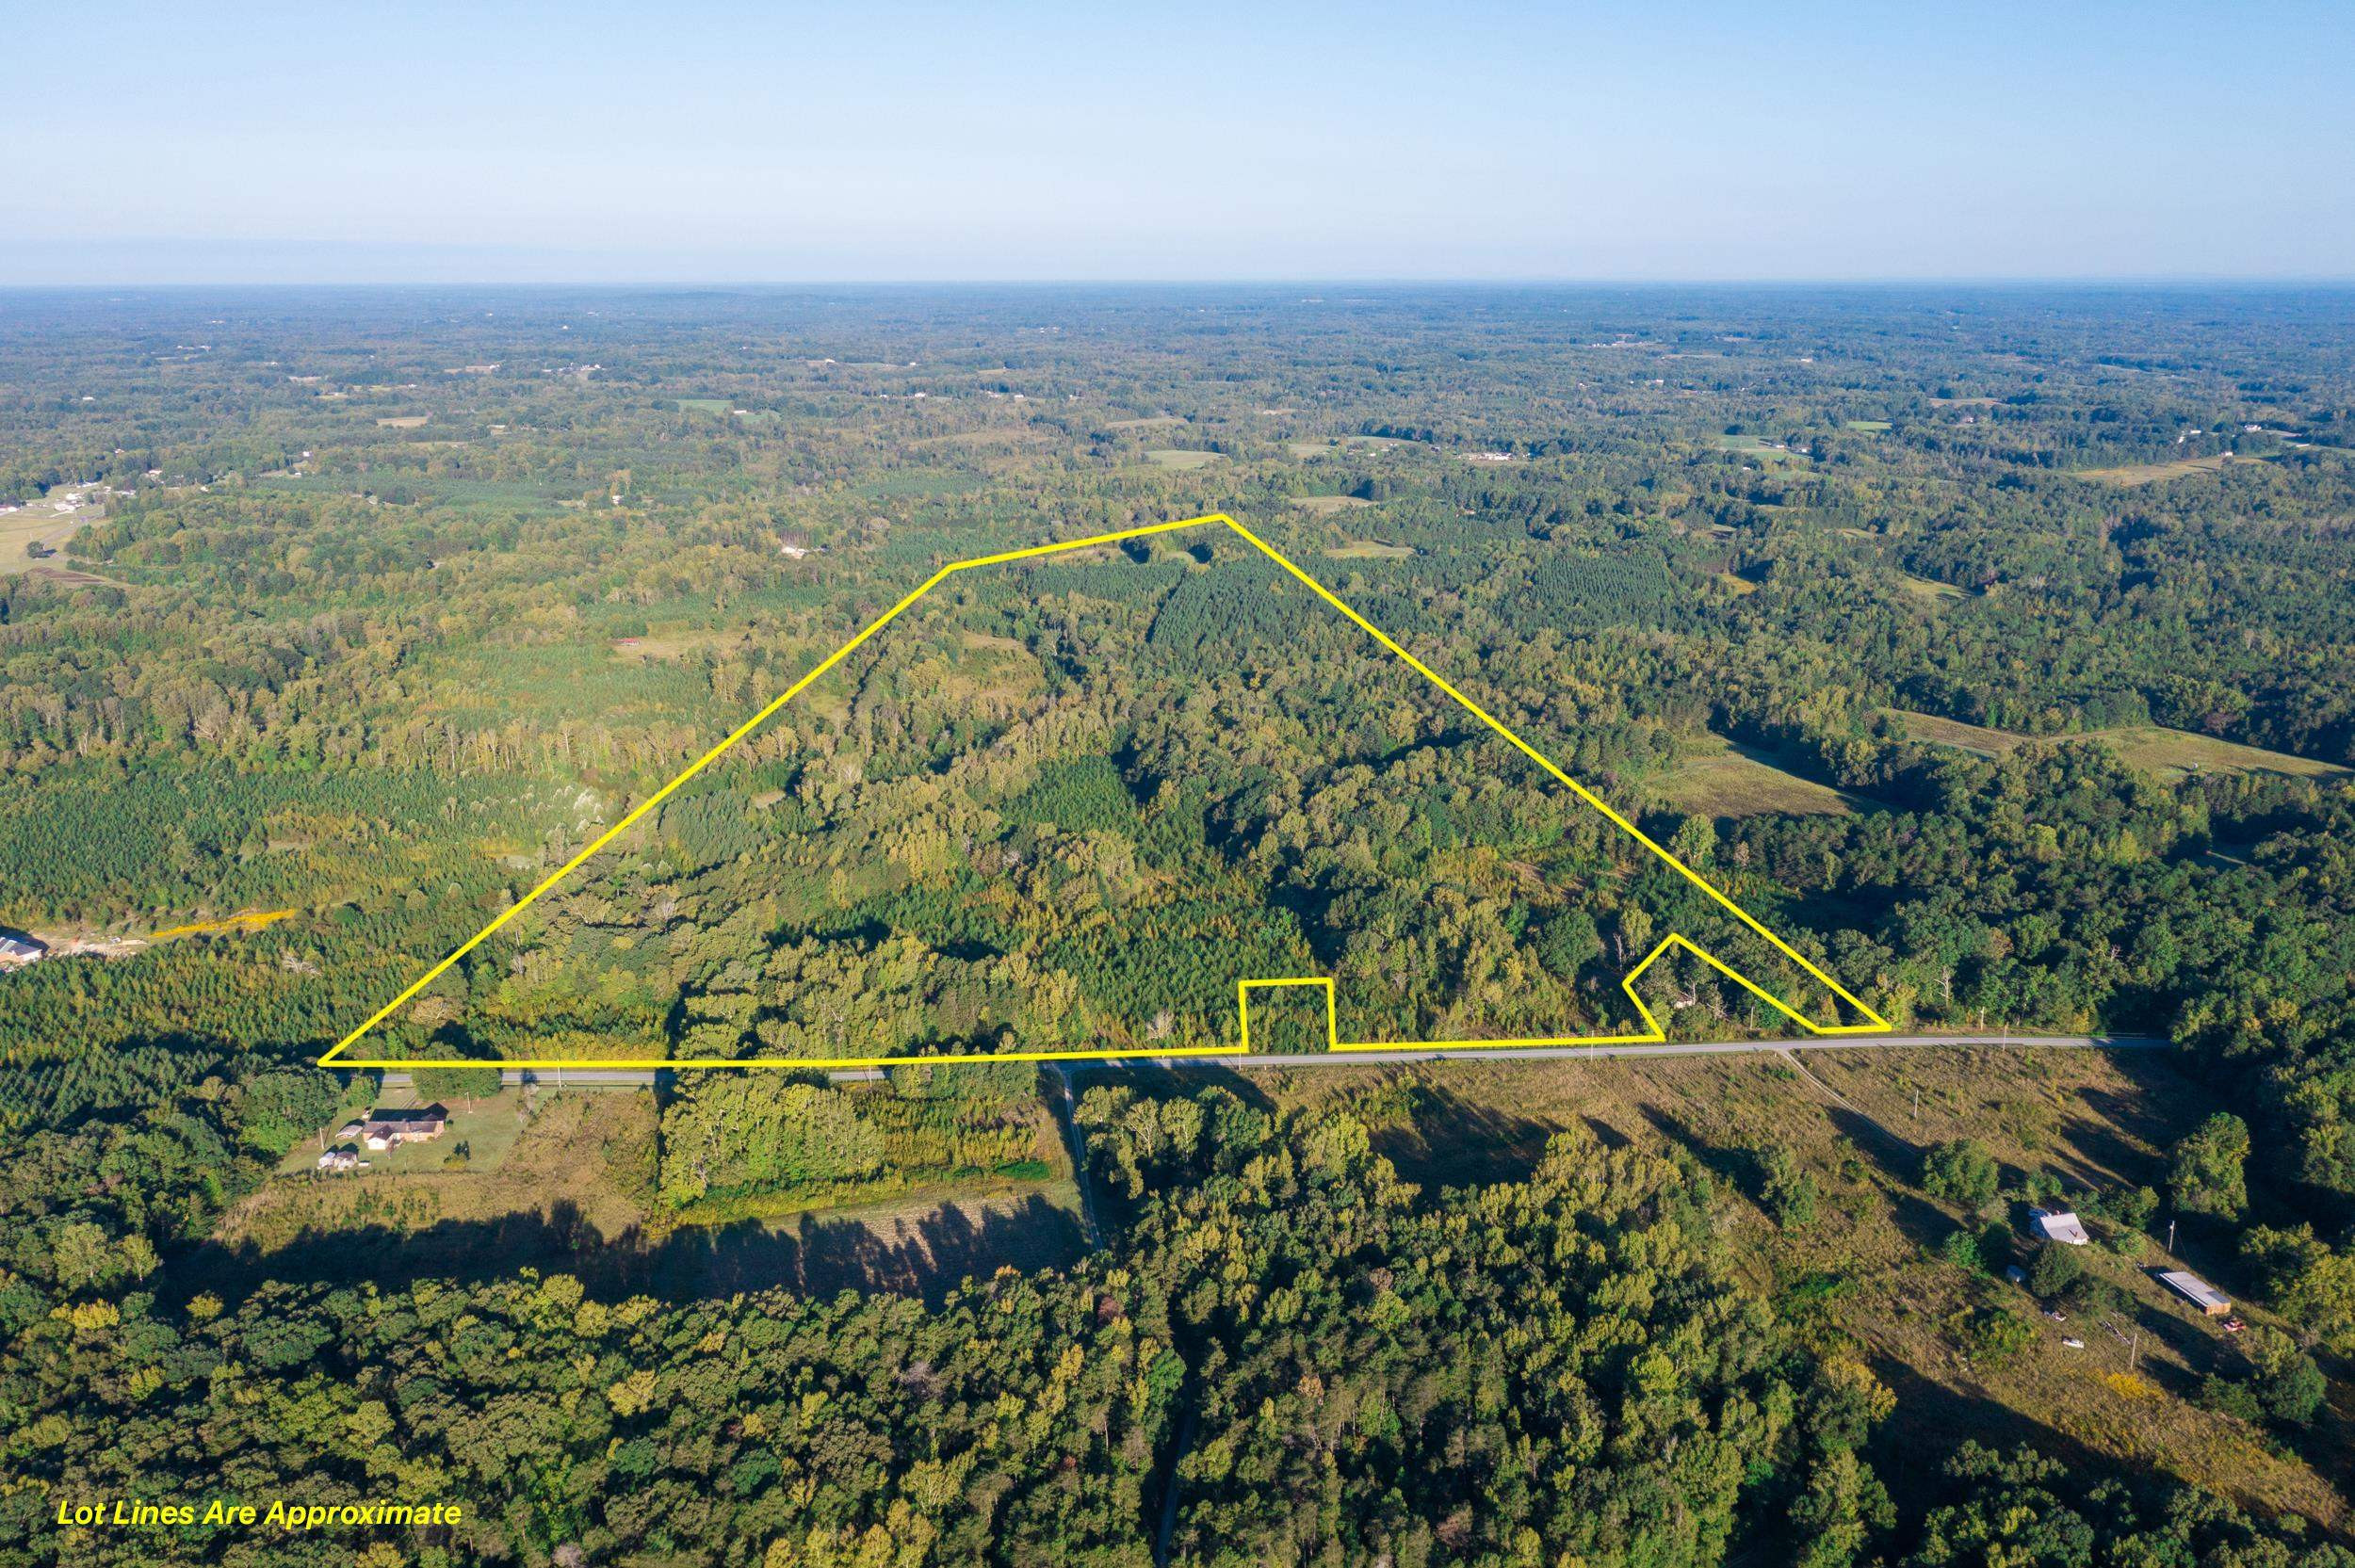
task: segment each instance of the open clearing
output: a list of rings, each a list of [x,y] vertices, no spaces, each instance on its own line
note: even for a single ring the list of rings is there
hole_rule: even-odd
[[[489,1224],[520,1214],[546,1214],[562,1205],[582,1221],[591,1239],[615,1239],[642,1221],[642,1209],[626,1186],[633,1168],[651,1175],[653,1116],[651,1097],[642,1092],[592,1090],[536,1091],[528,1119],[522,1090],[514,1089],[478,1102],[471,1113],[456,1103],[450,1128],[440,1140],[365,1156],[371,1168],[356,1173],[317,1173],[317,1139],[297,1144],[274,1179],[228,1212],[215,1238],[224,1244],[270,1252],[308,1236],[374,1227],[410,1235],[447,1224]],[[463,1167],[445,1168],[444,1160],[461,1141],[471,1147]],[[415,1104],[415,1097],[404,1091],[388,1095],[383,1105]]]
[[[2231,1291],[2241,1285],[2229,1244],[2187,1226],[2173,1259],[2147,1238],[2125,1253],[2105,1245],[2086,1249],[2086,1265],[2126,1293],[2122,1333],[2141,1329],[2139,1363],[2129,1380],[2127,1346],[2093,1319],[2055,1324],[2001,1277],[2005,1257],[1976,1274],[1934,1256],[1948,1234],[1967,1224],[2022,1225],[2025,1205],[1996,1204],[1975,1217],[1937,1204],[1919,1190],[1921,1152],[1934,1142],[1968,1136],[1999,1158],[2007,1188],[2045,1172],[2072,1189],[2164,1185],[2164,1150],[2209,1107],[2209,1097],[2158,1053],[1954,1049],[1821,1052],[1788,1061],[1775,1057],[1595,1061],[1454,1062],[1404,1069],[1248,1070],[1247,1088],[1280,1105],[1347,1104],[1406,1178],[1433,1187],[1516,1180],[1531,1169],[1554,1131],[1584,1126],[1608,1142],[1692,1149],[1734,1210],[1730,1235],[1752,1287],[1777,1298],[1780,1309],[1845,1342],[1898,1398],[1871,1455],[1877,1470],[1902,1495],[1932,1482],[1917,1452],[1944,1451],[1966,1436],[2004,1449],[2022,1440],[2079,1447],[2135,1466],[2154,1465],[2266,1509],[2294,1509],[2338,1527],[2348,1518],[2347,1501],[2323,1478],[2331,1469],[2273,1452],[2252,1429],[2195,1403],[2200,1379],[2236,1355],[2223,1331],[2177,1303],[2147,1270],[2188,1267]],[[1788,1148],[1811,1173],[1819,1191],[1814,1222],[1784,1231],[1754,1205],[1756,1149]],[[2019,1358],[1998,1366],[1966,1361],[1949,1325],[1955,1314],[1993,1308],[2024,1317],[2035,1335]]]
[[[503,1091],[467,1110],[460,1104],[443,1139],[370,1156],[366,1172],[329,1175],[316,1172],[316,1138],[292,1150],[275,1177],[229,1211],[196,1266],[202,1275],[231,1288],[300,1253],[306,1277],[397,1280],[506,1271],[525,1263],[575,1272],[607,1289],[691,1297],[781,1285],[824,1296],[847,1287],[937,1292],[970,1275],[1069,1264],[1084,1247],[1079,1198],[1059,1137],[1040,1108],[1042,1180],[988,1172],[868,1190],[833,1208],[815,1202],[791,1212],[711,1225],[679,1224],[655,1204],[656,1105],[646,1091],[612,1087]],[[472,1146],[464,1166],[445,1168],[444,1159],[460,1141]],[[380,1103],[414,1102],[402,1091]]]
[[[1720,449],[1773,465],[1797,464],[1806,461],[1806,454],[1792,451],[1784,444],[1769,443],[1752,433],[1720,435],[1714,440]]]
[[[2320,761],[2285,754],[2190,733],[2152,727],[2134,727],[2092,733],[2131,766],[2154,771],[2246,773],[2264,772],[2300,777],[2326,777],[2347,770]]]
[[[1419,554],[1414,548],[1368,541],[1356,541],[1326,549],[1324,553],[1328,558],[1344,559],[1412,559]]]
[[[1699,739],[1700,752],[1649,783],[1654,792],[1680,811],[1729,817],[1765,815],[1846,815],[1859,809],[1859,802],[1834,789],[1785,770],[1770,755],[1711,734]]]
[[[1221,454],[1194,449],[1150,449],[1145,454],[1148,461],[1165,469],[1183,471],[1206,467],[1222,461]]]
[[[1914,738],[1991,756],[2004,754],[2035,739],[2052,743],[2073,739],[2100,740],[2129,766],[2153,772],[2181,774],[2263,772],[2293,777],[2330,777],[2348,770],[2329,763],[2265,750],[2192,733],[2152,726],[2133,726],[2038,737],[1900,709],[1888,710]]]
[[[1413,445],[1402,439],[1362,435],[1348,435],[1293,440],[1285,443],[1288,451],[1294,459],[1307,460],[1351,450],[1379,450]]]
[[[1852,419],[1844,422],[1844,428],[1853,431],[1874,434],[1883,433],[1892,428],[1892,422],[1886,420],[1867,419]]]
[[[382,1175],[394,1176],[447,1170],[488,1175],[503,1165],[528,1120],[521,1089],[503,1089],[498,1094],[471,1102],[445,1102],[452,1120],[441,1140],[405,1144],[384,1152],[360,1151],[369,1165],[365,1172],[341,1174],[333,1179],[345,1184]],[[297,1145],[280,1165],[281,1176],[315,1172],[320,1141],[316,1138]],[[404,1109],[428,1104],[411,1091],[391,1091],[378,1106]],[[463,1165],[446,1164],[463,1145],[467,1150]],[[544,1093],[537,1103],[544,1108],[552,1105],[552,1096]],[[331,1147],[335,1129],[326,1129]]]
[[[375,421],[379,428],[401,429],[409,429],[421,428],[428,424],[430,415],[416,415],[380,417]]]
[[[101,515],[90,511],[59,514],[47,502],[38,502],[24,510],[0,518],[0,574],[13,574],[38,568],[42,562],[30,553],[29,546],[37,543],[51,551],[58,551],[79,529],[99,519]]]
[[[2128,488],[2181,477],[2199,473],[2218,471],[2237,460],[2228,453],[2218,453],[2207,457],[2184,459],[2162,462],[2126,465],[2077,471],[2076,477],[2082,479]]]
[[[1967,597],[1965,590],[1956,585],[1906,574],[1900,574],[1902,584],[1907,592],[1916,598],[1934,605],[1958,601]]]
[[[1343,495],[1314,495],[1291,497],[1291,505],[1317,515],[1328,515],[1348,509],[1371,507],[1373,503],[1361,497]]]
[[[1112,430],[1128,430],[1184,426],[1191,422],[1185,415],[1164,414],[1109,421],[1105,428]]]

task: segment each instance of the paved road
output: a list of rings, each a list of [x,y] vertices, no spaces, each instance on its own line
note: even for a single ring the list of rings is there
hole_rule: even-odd
[[[1315,1068],[1412,1064],[1454,1060],[1574,1059],[1650,1057],[1730,1056],[1811,1051],[1936,1048],[2152,1049],[2170,1046],[2165,1038],[2129,1035],[1912,1035],[1634,1045],[1380,1050],[1333,1053],[1127,1059],[1118,1062],[1067,1062],[1057,1065],[1075,1072],[1103,1065]],[[509,1069],[502,1076],[511,1086],[529,1076],[544,1086],[643,1087],[655,1083],[657,1069]],[[836,1082],[871,1081],[883,1075],[878,1070],[839,1070],[830,1075]],[[387,1073],[387,1086],[405,1086],[409,1081],[406,1074]]]

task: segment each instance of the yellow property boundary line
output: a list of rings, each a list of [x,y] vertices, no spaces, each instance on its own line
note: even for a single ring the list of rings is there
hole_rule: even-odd
[[[319,1065],[362,1068],[436,1066],[650,1069],[749,1068],[816,1070],[953,1062],[1098,1060],[1247,1054],[1250,1043],[1250,993],[1262,988],[1320,987],[1324,991],[1328,1052],[1666,1043],[1665,1029],[1634,989],[1641,975],[1672,947],[1690,952],[1814,1036],[1827,1037],[1889,1033],[1893,1026],[1712,884],[1278,551],[1229,516],[1214,513],[966,559],[942,567],[447,956],[431,966],[319,1059]],[[1344,1042],[1339,1038],[1334,980],[1328,977],[1242,979],[1236,988],[1241,1042],[1235,1045],[1009,1052],[977,1056],[791,1059],[359,1059],[343,1054],[464,957],[738,744],[930,591],[957,573],[1208,525],[1222,525],[1261,553],[1676,871],[1866,1018],[1868,1025],[1817,1024],[1677,932],[1667,935],[1622,978],[1621,985],[1648,1026],[1639,1034],[1399,1042]]]

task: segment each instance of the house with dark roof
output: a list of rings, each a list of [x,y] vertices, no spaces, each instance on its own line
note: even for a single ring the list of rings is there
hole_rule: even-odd
[[[447,1108],[437,1104],[432,1107],[372,1110],[359,1127],[358,1138],[370,1151],[383,1152],[410,1142],[433,1140],[447,1132],[449,1117]]]

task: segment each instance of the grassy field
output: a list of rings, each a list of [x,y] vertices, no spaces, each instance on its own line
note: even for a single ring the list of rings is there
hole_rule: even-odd
[[[370,1162],[367,1172],[337,1178],[346,1182],[382,1175],[390,1176],[444,1172],[446,1160],[463,1144],[468,1149],[463,1171],[483,1176],[495,1172],[507,1158],[530,1118],[521,1089],[511,1089],[468,1106],[463,1102],[447,1106],[452,1118],[442,1139],[382,1152],[362,1151],[362,1157]],[[320,1144],[314,1139],[292,1149],[280,1166],[280,1175],[314,1175]],[[377,1105],[383,1108],[411,1108],[427,1103],[407,1090],[390,1091]],[[546,1107],[551,1096],[543,1094],[537,1104]],[[334,1128],[326,1129],[332,1146]]]
[[[1145,455],[1148,461],[1156,466],[1170,470],[1184,471],[1206,467],[1222,461],[1220,453],[1190,449],[1149,449]]]
[[[1956,585],[1900,573],[1903,587],[1909,595],[1935,606],[1959,601],[1967,597],[1965,591]]]
[[[37,502],[32,508],[0,518],[0,574],[23,572],[37,565],[27,547],[35,543],[58,551],[79,529],[100,519],[101,514],[92,509],[71,514],[57,513],[48,503]],[[53,559],[41,564],[62,566],[62,560]]]
[[[2043,737],[2049,741],[2074,738],[2099,739],[2129,766],[2153,772],[2179,774],[2266,772],[2293,777],[2329,777],[2348,771],[2334,765],[2176,730],[2145,726],[2084,732],[2082,736]],[[2006,753],[2038,737],[1904,710],[1889,710],[1914,738],[1992,756]]]
[[[2231,454],[2219,453],[2201,458],[2189,458],[2156,463],[2134,464],[2078,471],[2076,477],[2119,487],[2135,487],[2184,477],[2194,474],[2218,471],[2235,460]]]
[[[2180,731],[2150,727],[2099,731],[2094,734],[2131,766],[2161,772],[2266,772],[2290,776],[2328,777],[2347,771],[2330,764]]]
[[[1354,434],[1345,436],[1310,438],[1288,441],[1285,447],[1293,459],[1307,460],[1351,450],[1381,450],[1414,445],[1402,439]]]
[[[1721,435],[1714,439],[1718,447],[1769,465],[1789,465],[1807,461],[1805,455],[1791,451],[1786,447],[1766,442],[1755,435],[1746,433],[1735,435]]]
[[[1708,748],[1650,783],[1654,792],[1676,809],[1724,817],[1766,815],[1845,815],[1857,809],[1856,802],[1839,791],[1787,772],[1770,755],[1711,735],[1699,743]]]
[[[606,1090],[536,1091],[528,1114],[522,1090],[478,1102],[472,1114],[456,1105],[451,1127],[441,1140],[364,1156],[372,1163],[365,1172],[333,1174],[317,1172],[317,1140],[297,1145],[276,1177],[227,1214],[215,1239],[271,1251],[307,1237],[374,1226],[414,1233],[447,1224],[485,1224],[527,1213],[551,1213],[560,1204],[583,1218],[593,1240],[612,1241],[643,1223],[644,1214],[626,1175],[636,1166],[651,1176],[654,1123],[651,1097],[640,1092]],[[443,1159],[461,1141],[470,1144],[470,1156],[463,1168],[444,1169]],[[414,1096],[396,1093],[383,1104],[414,1103]]]
[[[1131,418],[1113,421],[1107,423],[1106,429],[1116,430],[1143,429],[1183,426],[1191,422],[1185,416],[1170,414]]]
[[[706,1231],[674,1233],[651,1253],[645,1285],[669,1297],[711,1296],[779,1285],[820,1297],[847,1288],[885,1289],[936,1297],[966,1277],[987,1277],[1002,1266],[1027,1269],[1068,1266],[1082,1253],[1085,1244],[1077,1187],[1065,1179],[978,1195],[929,1193]]]
[[[1447,1063],[1407,1070],[1251,1072],[1250,1087],[1279,1105],[1345,1102],[1372,1126],[1376,1145],[1410,1179],[1432,1186],[1514,1180],[1532,1167],[1552,1132],[1584,1125],[1610,1143],[1690,1147],[1730,1200],[1729,1230],[1751,1284],[1811,1325],[1810,1334],[1851,1349],[1898,1398],[1872,1457],[1892,1486],[1904,1493],[1930,1479],[1911,1467],[1915,1437],[1941,1452],[1965,1436],[2004,1446],[2031,1437],[2049,1447],[2161,1467],[2266,1508],[2298,1510],[2337,1527],[2348,1520],[2347,1498],[2331,1484],[2345,1434],[2317,1438],[2327,1463],[2310,1464],[2192,1400],[2201,1376],[2233,1360],[2228,1336],[2175,1301],[2147,1270],[2187,1266],[2230,1289],[2236,1285],[2228,1237],[2186,1231],[2175,1259],[2146,1239],[2137,1256],[2089,1247],[2086,1263],[2127,1292],[2129,1311],[2114,1327],[2141,1338],[2131,1377],[2128,1346],[2097,1321],[2051,1322],[1995,1269],[1976,1275],[1934,1255],[1946,1235],[1973,1218],[1935,1204],[1918,1189],[1921,1150],[1941,1140],[1968,1136],[1998,1156],[2008,1187],[2045,1172],[2073,1188],[2160,1184],[2164,1149],[2207,1108],[2207,1096],[2157,1054],[1957,1049],[1813,1053],[1798,1058]],[[1790,1148],[1819,1186],[1816,1220],[1784,1231],[1751,1203],[1751,1149]],[[2010,1309],[2034,1325],[2034,1340],[2016,1360],[1995,1366],[1965,1360],[1949,1323],[1956,1312]],[[1999,1204],[1987,1218],[2022,1224],[2024,1208]]]
[[[1030,1269],[1071,1262],[1083,1244],[1079,1195],[1061,1137],[1039,1107],[1036,1176],[978,1172],[861,1192],[831,1206],[820,1199],[764,1217],[713,1225],[681,1224],[655,1204],[656,1105],[642,1090],[506,1091],[457,1114],[442,1140],[370,1156],[366,1172],[331,1175],[317,1172],[317,1140],[297,1146],[270,1181],[226,1214],[199,1269],[226,1285],[258,1275],[268,1258],[299,1252],[307,1276],[376,1278],[498,1271],[526,1262],[575,1271],[614,1289],[649,1289],[681,1298],[782,1285],[825,1295],[848,1287],[933,1292],[1005,1265]],[[462,1140],[472,1148],[464,1167],[445,1169],[444,1158]],[[382,1105],[413,1104],[414,1096],[395,1092]]]
[[[1293,496],[1291,503],[1295,507],[1317,515],[1328,515],[1350,509],[1371,507],[1372,503],[1360,497],[1341,495]]]
[[[723,414],[728,412],[732,406],[728,400],[720,398],[683,398],[675,401],[679,410],[712,414]]]
[[[1892,422],[1884,420],[1865,419],[1852,419],[1844,422],[1844,428],[1853,431],[1874,434],[1883,433],[1892,428]]]
[[[1328,558],[1344,559],[1413,559],[1418,553],[1413,547],[1388,544],[1368,541],[1353,541],[1339,546],[1329,548],[1323,552]]]

